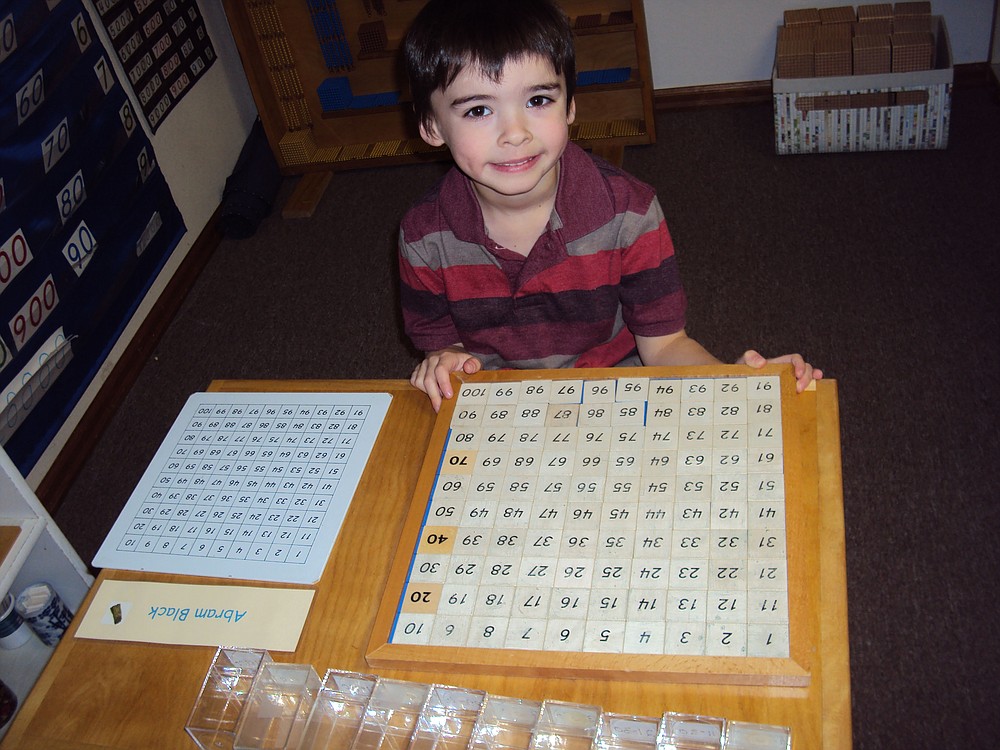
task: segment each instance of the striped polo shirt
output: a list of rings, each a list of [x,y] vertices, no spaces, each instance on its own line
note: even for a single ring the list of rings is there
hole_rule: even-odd
[[[417,348],[426,353],[459,343],[479,358],[487,369],[518,368],[604,367],[638,363],[634,335],[651,337],[673,333],[684,327],[686,303],[671,239],[654,189],[569,143],[561,160],[557,196],[548,227],[525,258],[490,241],[470,179],[454,168],[406,214],[401,224],[399,243],[402,311],[406,333]]]

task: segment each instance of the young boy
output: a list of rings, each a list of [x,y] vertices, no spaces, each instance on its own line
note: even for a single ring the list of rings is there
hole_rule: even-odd
[[[552,0],[430,0],[415,20],[405,40],[403,53],[421,136],[431,146],[448,146],[456,166],[404,216],[399,239],[402,307],[406,334],[426,355],[409,380],[428,395],[435,410],[451,395],[450,373],[482,369],[686,365],[712,364],[719,361],[685,333],[685,298],[669,233],[653,189],[569,143],[569,127],[575,119],[575,63],[573,34],[567,18]],[[768,360],[751,349],[737,362],[759,368],[768,361],[793,363],[799,391],[823,375],[796,354]]]

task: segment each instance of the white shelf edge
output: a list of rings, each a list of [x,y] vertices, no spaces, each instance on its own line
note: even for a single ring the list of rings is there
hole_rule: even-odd
[[[21,532],[8,553],[0,564],[0,598],[4,597],[7,593],[45,528],[46,520],[38,517],[30,518],[16,518],[0,516],[0,526],[17,526],[21,528]]]

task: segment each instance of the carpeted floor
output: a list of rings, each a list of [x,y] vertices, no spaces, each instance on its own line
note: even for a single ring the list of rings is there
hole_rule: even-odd
[[[1000,483],[998,426],[998,252],[1000,248],[1000,108],[992,88],[956,88],[947,151],[787,157],[774,155],[771,105],[659,113],[656,146],[629,149],[624,167],[657,188],[677,245],[690,301],[689,332],[726,360],[753,346],[769,354],[799,350],[840,383],[854,729],[856,748],[993,748],[1000,733],[1000,714],[994,694],[999,678]],[[284,222],[275,212],[250,240],[222,242],[115,416],[57,514],[57,522],[86,560],[95,552],[188,394],[219,378],[317,378],[406,377],[417,359],[400,335],[394,260],[397,221],[408,205],[442,173],[442,164],[337,174],[312,220]],[[293,186],[287,180],[277,201],[280,206]]]

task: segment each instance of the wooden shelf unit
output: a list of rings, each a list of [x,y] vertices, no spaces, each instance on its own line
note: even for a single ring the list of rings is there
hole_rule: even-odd
[[[283,174],[290,175],[448,158],[446,149],[434,149],[421,142],[407,99],[396,52],[408,26],[425,3],[417,1],[386,0],[383,16],[365,13],[365,2],[340,2],[338,8],[344,32],[342,41],[350,47],[351,66],[331,71],[324,58],[307,4],[298,0],[224,0],[224,5],[267,137]],[[578,72],[629,68],[629,79],[621,83],[586,86],[576,89],[577,117],[570,136],[581,145],[618,162],[625,146],[654,143],[652,80],[642,0],[559,0],[576,30]],[[342,76],[348,78],[353,96],[400,92],[399,103],[388,106],[324,111],[317,89],[325,80]],[[362,51],[358,28],[374,22],[384,24],[385,49]]]
[[[0,599],[10,592],[15,595],[26,587],[40,581],[47,581],[74,612],[79,608],[94,579],[22,477],[4,450],[0,447]],[[17,695],[20,708],[54,650],[35,637],[16,649],[0,649],[0,672],[4,681]],[[1,739],[11,724],[7,724],[0,732]]]

